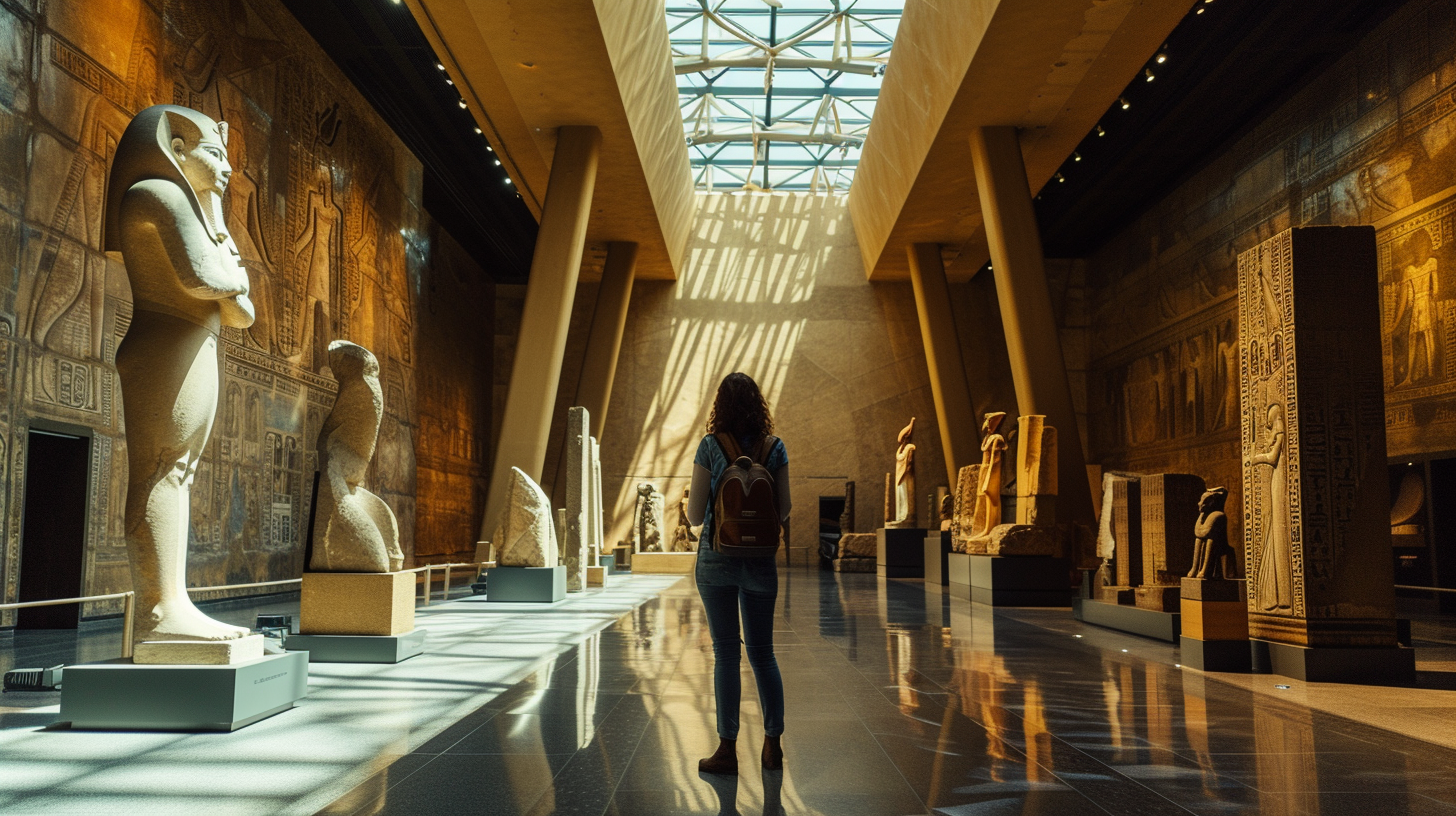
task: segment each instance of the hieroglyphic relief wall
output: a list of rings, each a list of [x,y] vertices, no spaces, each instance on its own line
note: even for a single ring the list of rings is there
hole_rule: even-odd
[[[1456,450],[1456,412],[1449,407],[1456,383],[1456,326],[1456,255],[1452,254],[1456,180],[1456,7],[1433,0],[1412,0],[1292,99],[1093,255],[1089,262],[1091,327],[1088,391],[1091,460],[1109,468],[1197,473],[1211,485],[1228,486],[1231,540],[1239,541],[1241,516],[1237,302],[1237,255],[1293,225],[1376,225],[1381,280],[1389,451],[1392,458]]]
[[[216,425],[193,489],[190,583],[208,585],[294,577],[303,563],[318,429],[334,398],[324,350],[331,339],[348,339],[370,348],[381,362],[386,410],[369,484],[396,511],[408,554],[416,532],[416,451],[422,415],[464,412],[453,424],[472,427],[482,418],[460,402],[422,407],[416,379],[421,283],[433,276],[429,218],[420,208],[421,167],[276,0],[109,0],[105,4],[19,0],[0,5],[0,463],[0,539],[4,544],[4,598],[16,597],[28,427],[35,418],[56,421],[94,433],[85,592],[111,592],[129,586],[120,514],[125,492],[125,428],[114,370],[115,351],[131,320],[130,291],[123,265],[100,252],[102,207],[111,153],[131,116],[153,103],[184,104],[230,124],[228,151],[233,170],[226,199],[227,217],[249,274],[258,318],[253,328],[224,331],[222,391]],[[484,445],[445,447],[454,471],[483,456]],[[458,280],[484,277],[458,250]],[[474,536],[448,534],[431,514],[431,541]],[[455,399],[449,389],[428,387],[429,398]]]

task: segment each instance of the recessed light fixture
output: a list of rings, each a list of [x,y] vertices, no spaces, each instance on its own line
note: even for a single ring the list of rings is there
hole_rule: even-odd
[[[1292,687],[1290,685],[1282,684],[1276,684],[1274,688],[1281,690],[1288,690]]]
[[[1062,173],[1058,172],[1055,176],[1055,179],[1060,183],[1065,182],[1065,178]]]
[[[1166,52],[1161,52],[1156,55],[1155,62],[1158,64],[1164,64],[1167,60],[1167,56]]]
[[[506,184],[512,184],[512,180],[508,177],[504,180]]]
[[[454,85],[453,80],[446,78],[447,85],[453,86]]]
[[[495,166],[500,166],[501,162],[498,159],[493,161]]]
[[[481,134],[483,133],[482,129],[477,126],[473,129],[476,134]]]
[[[1128,649],[1123,649],[1121,650],[1123,653],[1127,653],[1128,651]]]
[[[488,145],[487,144],[486,149],[489,152],[494,152],[492,147]]]
[[[1122,109],[1126,110],[1130,108],[1130,102],[1123,97],[1119,97],[1119,103]],[[462,104],[463,107],[463,101]]]
[[[1073,157],[1074,162],[1080,162],[1082,159],[1079,152],[1074,152]]]
[[[458,102],[460,109],[465,109],[467,106],[466,102],[462,99]]]
[[[444,65],[441,63],[437,62],[436,66],[438,70],[442,72],[446,70]]]
[[[1150,82],[1154,81],[1155,77],[1153,73],[1150,68],[1145,69],[1145,81]]]
[[[1106,132],[1100,124],[1096,126],[1096,135],[1100,137],[1105,136]]]

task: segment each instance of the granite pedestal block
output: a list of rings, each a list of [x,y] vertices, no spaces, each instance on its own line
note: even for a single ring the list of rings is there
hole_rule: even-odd
[[[946,586],[949,582],[948,557],[951,552],[951,536],[948,530],[933,531],[924,538],[924,549],[923,560],[926,585]]]
[[[1080,606],[1079,620],[1090,624],[1178,644],[1181,633],[1181,613],[1160,612],[1132,606],[1112,604],[1087,598]]]
[[[616,555],[598,555],[599,565],[605,569],[605,575],[611,575],[616,574]]]
[[[300,632],[304,634],[391,636],[409,632],[415,628],[414,621],[417,573],[402,571],[389,573],[343,573],[309,572],[302,576],[300,604]]]
[[[362,663],[395,664],[423,653],[426,634],[426,629],[417,629],[401,635],[385,636],[320,635],[298,634],[287,636],[284,647],[289,650],[307,652],[309,663]]]
[[[126,659],[66,667],[62,691],[59,720],[70,723],[72,729],[142,731],[233,731],[291,708],[307,693],[307,652],[291,652],[228,665],[137,665]]]
[[[991,556],[952,552],[947,555],[948,588],[951,594],[987,605],[1004,606],[1064,607],[1070,604],[1073,594],[1071,586],[1071,562],[1067,558],[1044,556]]]
[[[1249,672],[1251,668],[1248,621],[1244,580],[1181,578],[1181,630],[1182,664],[1208,671]]]
[[[1205,671],[1248,673],[1251,669],[1251,655],[1250,642],[1246,640],[1202,640],[1185,634],[1179,637],[1181,665]]]
[[[566,567],[561,565],[546,567],[496,567],[488,572],[486,602],[532,603],[552,603],[566,599]]]
[[[632,555],[632,573],[637,574],[692,574],[696,564],[697,552],[654,553],[639,552]]]
[[[876,571],[880,577],[895,578],[920,578],[924,576],[924,541],[929,531],[923,528],[879,528],[876,532]]]
[[[588,566],[586,569],[586,586],[591,587],[601,587],[605,586],[605,580],[608,574],[607,568],[602,566]]]
[[[1304,681],[1393,685],[1411,685],[1416,681],[1414,649],[1402,647],[1305,647],[1255,639],[1250,641],[1253,673],[1278,675]],[[67,667],[65,680],[69,683],[71,669]]]

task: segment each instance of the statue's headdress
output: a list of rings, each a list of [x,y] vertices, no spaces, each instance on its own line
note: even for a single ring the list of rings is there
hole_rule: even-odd
[[[223,144],[227,143],[227,123],[214,121],[211,117],[189,108],[173,105],[155,105],[140,112],[127,126],[115,151],[109,176],[103,226],[103,250],[108,251],[121,251],[120,212],[123,196],[137,182],[156,179],[174,182],[182,188],[199,220],[206,223],[201,205],[173,154],[172,141],[176,136],[192,143],[215,132]],[[208,234],[216,241],[211,229]]]

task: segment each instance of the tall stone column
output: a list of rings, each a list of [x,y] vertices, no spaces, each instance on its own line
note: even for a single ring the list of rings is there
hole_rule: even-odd
[[[600,440],[602,436],[632,292],[638,244],[630,242],[610,242],[592,323],[590,329],[577,392],[576,404],[588,409],[591,419],[590,433]]]
[[[976,430],[979,424],[974,414],[973,402],[966,376],[959,338],[951,308],[949,291],[939,245],[931,243],[916,243],[908,247],[909,267],[940,434],[949,485],[956,485],[960,467],[979,461],[980,454]]]
[[[1060,521],[1096,524],[1082,443],[1068,380],[1062,347],[1045,273],[1042,249],[1016,129],[1008,126],[974,128],[969,141],[1005,334],[1020,416],[1041,414],[1059,433],[1058,466],[1061,490],[1056,514]]]
[[[595,126],[564,126],[559,129],[524,305],[499,442],[479,539],[489,539],[505,505],[511,467],[517,467],[537,481],[541,478],[573,301],[582,257],[599,156],[600,132]],[[488,548],[480,547],[476,559],[486,559]]]

